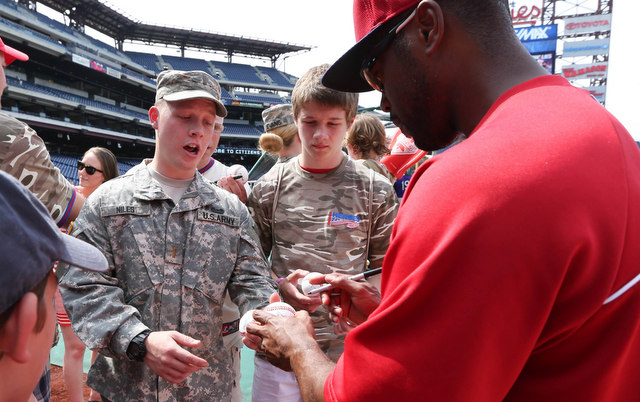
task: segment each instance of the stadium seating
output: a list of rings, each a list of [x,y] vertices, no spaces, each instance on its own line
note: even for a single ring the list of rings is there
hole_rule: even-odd
[[[269,76],[272,80],[275,85],[277,85],[289,88],[293,87],[292,81],[281,72],[273,68],[260,66],[255,67],[261,72]]]
[[[0,24],[4,25],[12,29],[16,30],[45,41],[55,46],[59,47],[64,48],[59,42],[48,36],[36,31],[20,25],[6,19],[0,17]]]
[[[162,70],[158,66],[159,61],[157,55],[153,54],[138,52],[127,51],[126,54],[136,63],[158,74]]]
[[[131,70],[125,67],[122,67],[122,73],[130,77],[134,78],[152,85],[155,88],[156,83],[155,80],[150,78],[146,76]]]
[[[246,124],[240,124],[228,122],[224,122],[224,128],[223,135],[240,135],[258,136],[262,133],[252,125]]]
[[[238,101],[252,102],[256,102],[266,104],[280,104],[284,103],[282,99],[279,95],[275,94],[261,93],[236,92],[235,92],[235,96]]]
[[[16,79],[12,77],[7,77],[7,81],[8,85],[19,87],[52,96],[88,106],[105,110],[118,114],[123,114],[146,121],[147,115],[115,106],[105,103],[93,100],[67,92],[30,83],[31,82]]]
[[[163,60],[171,65],[174,68],[172,69],[189,71],[190,70],[198,70],[205,71],[211,73],[209,70],[209,65],[206,60],[201,60],[189,58],[185,58],[173,56],[162,55]]]
[[[8,89],[3,98],[3,109],[34,127],[53,153],[54,162],[71,182],[77,183],[77,161],[83,151],[93,146],[103,146],[112,150],[118,158],[121,172],[125,172],[140,161],[139,157],[153,155],[153,139],[155,134],[149,123],[146,111],[154,102],[155,77],[166,66],[176,69],[208,71],[221,82],[221,97],[229,112],[219,146],[221,161],[228,164],[240,163],[249,165],[262,154],[257,148],[256,140],[262,132],[262,108],[281,103],[293,87],[295,77],[271,67],[208,60],[203,57],[192,58],[143,52],[122,51],[62,22],[69,20],[69,14],[61,18],[40,13],[15,0],[0,0],[0,35],[9,45],[17,47],[30,55],[32,59],[26,63],[15,63],[7,68]],[[135,157],[129,165],[124,157]]]
[[[217,68],[221,69],[224,73],[225,77],[222,81],[226,81],[242,83],[247,83],[264,85],[268,85],[269,83],[258,76],[258,71],[252,66],[241,64],[229,63],[217,61],[210,62]]]
[[[231,102],[234,98],[223,86],[221,89],[221,98],[223,102],[223,104],[228,105],[226,104],[231,104]]]
[[[85,55],[88,54],[100,58],[100,62],[108,64],[112,67],[119,69],[123,65],[128,65],[132,66],[137,64],[130,59],[128,55],[105,43],[70,27],[43,14],[30,10],[24,6],[11,0],[0,0],[0,10],[4,9],[5,13],[13,16],[26,23],[21,25],[13,23],[13,28],[27,32],[32,35],[56,45],[61,46],[60,42],[66,45],[68,49],[62,53],[73,53],[77,49],[81,49],[81,53]],[[1,18],[1,22],[10,22],[5,18]],[[36,29],[31,29],[27,25]]]

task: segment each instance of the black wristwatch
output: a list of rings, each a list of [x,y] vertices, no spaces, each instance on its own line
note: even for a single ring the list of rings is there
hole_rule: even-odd
[[[145,341],[151,332],[151,331],[147,329],[135,336],[131,341],[127,349],[126,353],[128,358],[135,361],[143,361],[144,358],[147,352]]]

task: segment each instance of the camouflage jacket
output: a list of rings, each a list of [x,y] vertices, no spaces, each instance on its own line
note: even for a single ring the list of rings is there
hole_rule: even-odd
[[[388,246],[393,224],[398,208],[398,200],[393,188],[387,179],[345,155],[341,164],[330,172],[318,174],[308,172],[300,168],[298,158],[276,165],[255,184],[247,203],[254,220],[265,256],[271,254],[271,269],[279,277],[285,277],[296,269],[325,273],[336,272],[352,275],[364,271],[368,259],[371,267],[380,267]],[[326,308],[322,306],[312,313],[317,338],[321,347],[334,361],[342,353],[344,336],[336,336]],[[273,209],[276,190],[278,194],[274,217]],[[369,217],[369,197],[371,192],[371,212]],[[278,190],[278,177],[281,173],[280,185]],[[367,253],[367,236],[370,240]]]
[[[91,273],[71,267],[61,267],[61,291],[74,331],[88,347],[101,353],[91,367],[87,384],[111,401],[151,401],[162,400],[221,401],[230,399],[232,376],[229,352],[223,348],[221,332],[223,300],[227,289],[242,312],[267,305],[269,295],[278,289],[270,276],[246,207],[235,197],[211,185],[198,173],[176,206],[162,190],[160,184],[150,176],[145,161],[122,176],[105,183],[90,196],[74,225],[73,235],[98,247],[108,259],[111,268],[104,274]],[[172,384],[159,377],[144,363],[128,360],[126,350],[133,337],[147,328],[153,331],[175,330],[202,341],[202,345],[190,351],[208,361],[209,366],[191,374],[182,384]]]
[[[75,191],[73,185],[66,180],[57,167],[51,162],[49,154],[42,139],[26,124],[1,111],[0,114],[0,169],[15,177],[33,193],[44,204],[59,227],[65,225],[75,198]]]
[[[229,167],[214,159],[214,163],[206,170],[203,169],[199,170],[203,177],[209,181],[214,182],[229,175],[228,173]],[[229,294],[226,294],[223,306],[223,323],[233,323],[240,318],[238,308],[231,300]],[[241,349],[243,346],[242,337],[238,330],[223,337],[225,347],[229,347],[233,345]],[[245,189],[248,195],[251,189],[246,182],[245,185]]]

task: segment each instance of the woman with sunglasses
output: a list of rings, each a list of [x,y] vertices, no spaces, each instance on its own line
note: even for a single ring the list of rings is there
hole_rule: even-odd
[[[56,306],[58,322],[60,326],[65,346],[63,369],[65,382],[71,402],[83,401],[83,363],[85,351],[85,346],[73,331],[59,292],[56,295]],[[120,175],[115,155],[108,149],[101,147],[93,147],[85,152],[82,159],[77,162],[79,185],[74,188],[86,198],[103,183]],[[100,395],[91,389],[90,401],[101,401]],[[96,352],[92,352],[91,363],[95,360]]]
[[[81,161],[77,162],[79,178],[79,184],[76,188],[83,196],[88,197],[100,184],[113,178],[119,176],[119,172],[116,157],[110,150],[102,147],[94,147],[87,150]]]

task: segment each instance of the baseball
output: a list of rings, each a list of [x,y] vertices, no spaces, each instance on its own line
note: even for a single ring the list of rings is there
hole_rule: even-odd
[[[248,173],[247,169],[243,166],[238,164],[234,164],[234,165],[229,166],[227,173],[231,176],[237,176],[242,175],[242,179],[237,179],[242,182],[242,185],[248,181]]]
[[[295,314],[295,309],[287,303],[281,302],[275,302],[270,304],[263,308],[263,311],[267,312],[274,315],[284,317],[293,317]],[[241,317],[239,325],[239,331],[242,336],[246,336],[246,328],[249,323],[256,322],[253,317],[253,312],[256,310],[249,310]]]
[[[299,283],[303,294],[308,295],[310,291],[324,285],[324,283],[316,284],[311,284],[310,281],[311,279],[325,276],[322,274],[317,272],[313,272],[308,274],[302,279],[301,279]]]

